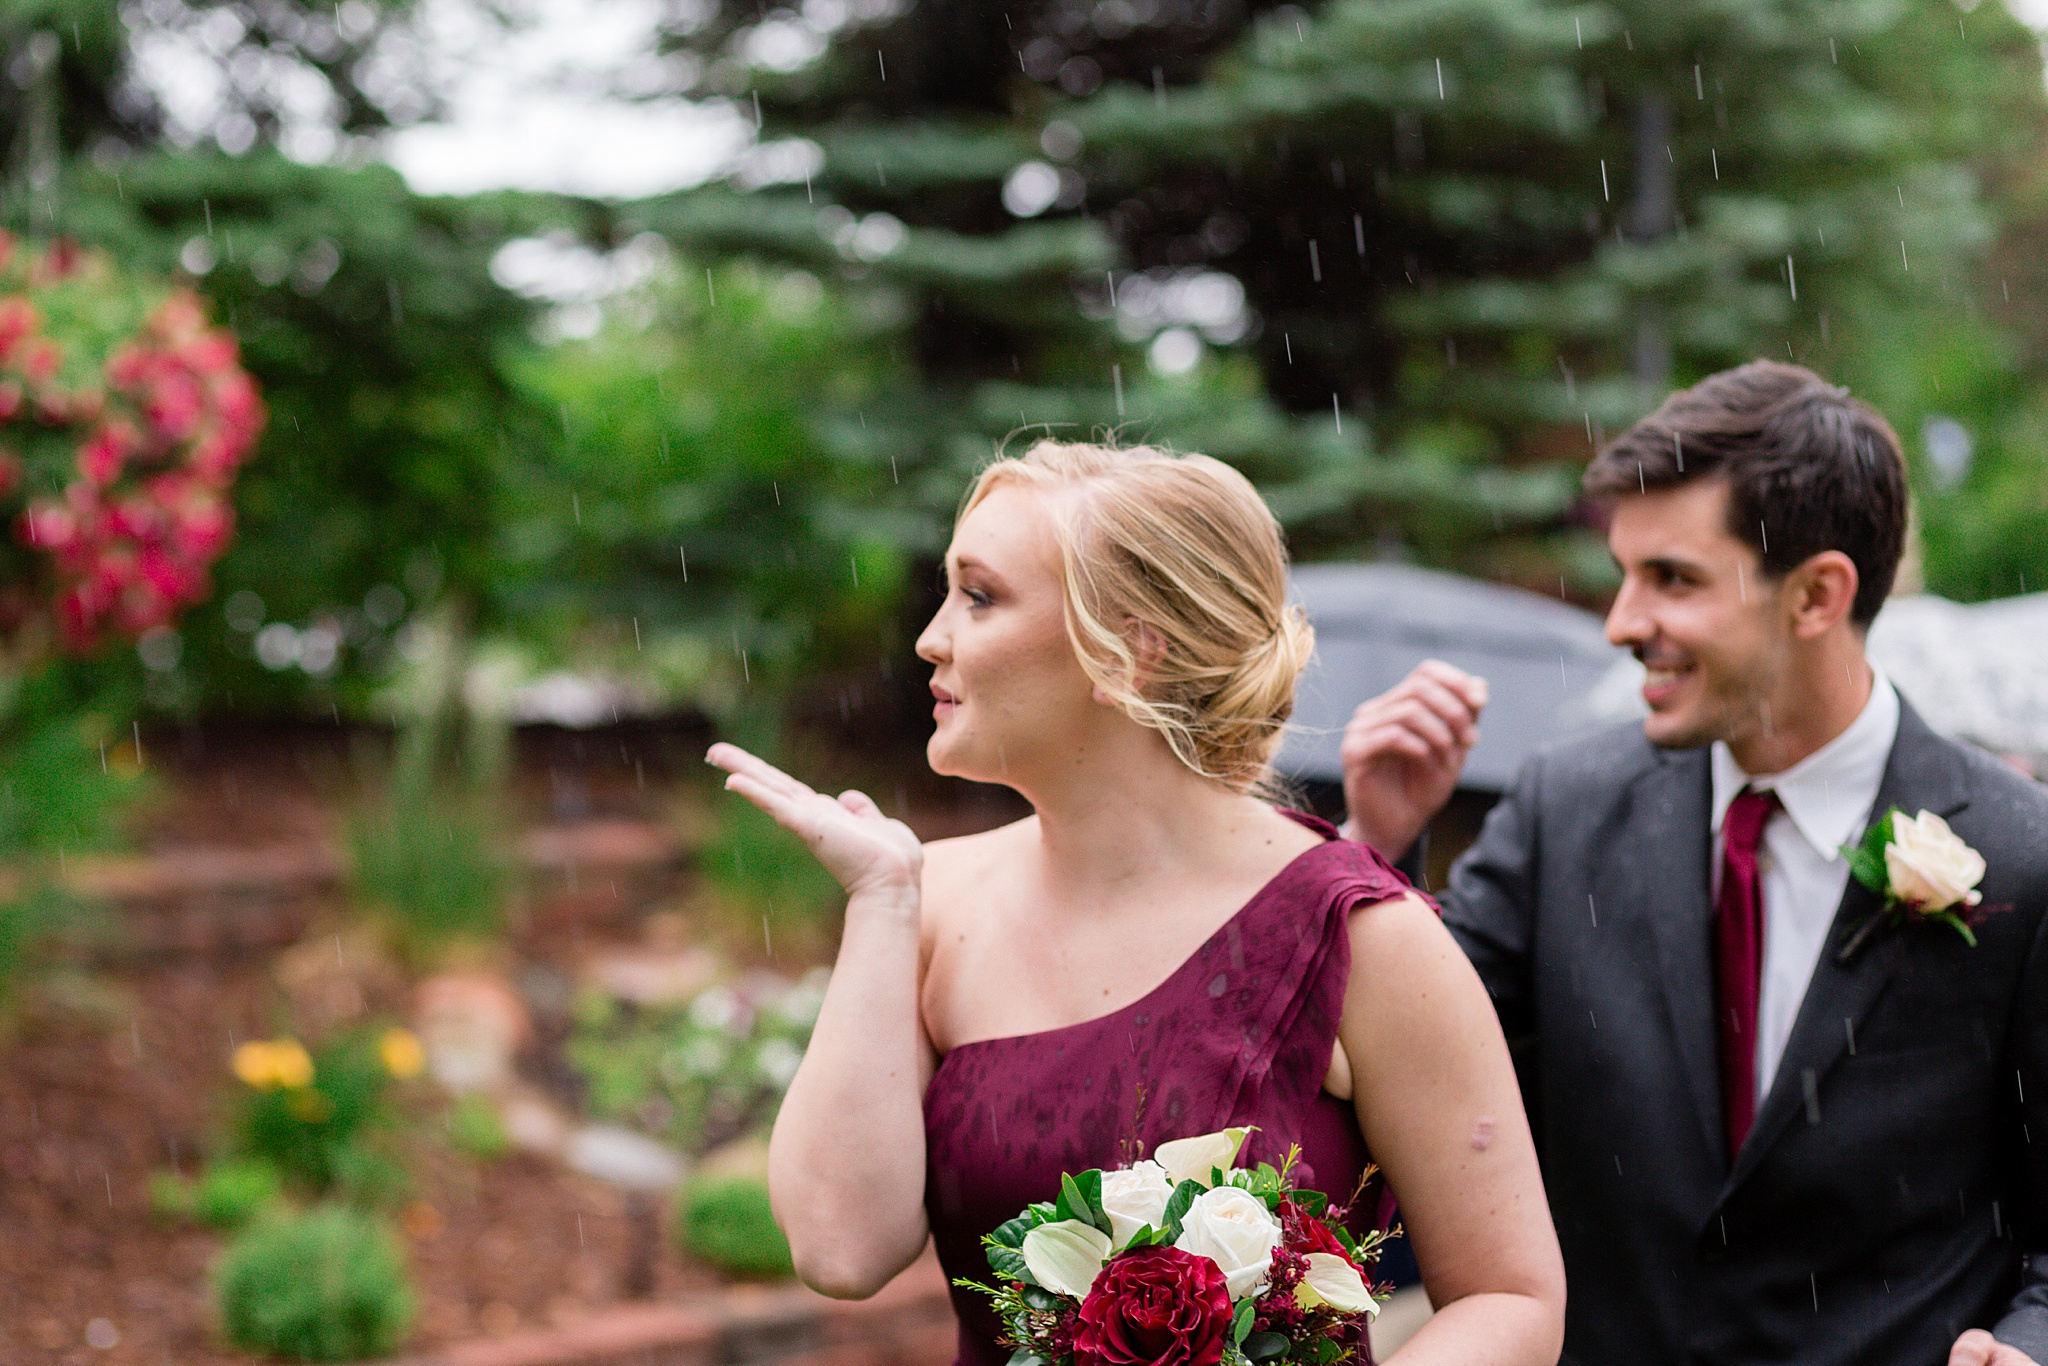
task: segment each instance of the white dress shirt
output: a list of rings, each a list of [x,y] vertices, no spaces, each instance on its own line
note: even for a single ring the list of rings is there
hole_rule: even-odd
[[[1777,792],[1781,805],[1764,827],[1760,860],[1764,938],[1754,1077],[1759,1106],[1770,1087],[1848,881],[1849,869],[1839,847],[1861,838],[1898,730],[1899,702],[1893,686],[1873,665],[1873,685],[1864,709],[1842,733],[1790,769],[1775,775],[1745,774],[1723,742],[1711,748],[1713,858],[1712,891],[1717,897],[1723,859],[1721,835],[1724,813],[1744,787]]]

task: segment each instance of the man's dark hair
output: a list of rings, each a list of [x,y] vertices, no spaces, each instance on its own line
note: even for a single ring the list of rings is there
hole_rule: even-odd
[[[1855,564],[1860,580],[1850,619],[1859,627],[1869,626],[1892,587],[1906,537],[1908,488],[1900,442],[1877,411],[1801,366],[1759,359],[1671,394],[1662,405],[1603,448],[1584,473],[1584,490],[1605,499],[1717,477],[1727,482],[1729,532],[1758,551],[1766,572],[1779,578],[1815,554],[1839,550]]]

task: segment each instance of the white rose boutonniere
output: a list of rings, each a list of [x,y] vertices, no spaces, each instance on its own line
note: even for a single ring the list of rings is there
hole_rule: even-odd
[[[1883,908],[1852,935],[1837,957],[1846,964],[1881,924],[1914,919],[1939,921],[1954,928],[1972,948],[1977,940],[1963,913],[1980,905],[1983,896],[1977,887],[1987,871],[1983,855],[1959,838],[1941,817],[1924,809],[1915,817],[1893,807],[1871,824],[1859,844],[1842,846],[1856,880],[1883,899]]]

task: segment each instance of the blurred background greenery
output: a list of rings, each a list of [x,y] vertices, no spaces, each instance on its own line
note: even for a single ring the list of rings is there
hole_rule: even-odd
[[[695,188],[629,201],[516,191],[423,197],[377,158],[378,139],[441,108],[429,64],[399,62],[433,7],[256,0],[10,0],[1,23],[8,226],[103,247],[131,271],[198,282],[261,385],[271,420],[235,491],[239,531],[174,648],[100,659],[156,712],[406,712],[408,667],[452,630],[505,691],[563,665],[598,672],[771,744],[792,692],[896,687],[953,506],[973,468],[1007,440],[1105,430],[1212,452],[1244,467],[1275,502],[1302,558],[1401,556],[1596,601],[1610,574],[1574,485],[1590,447],[1675,385],[1758,354],[1800,359],[1877,402],[1912,449],[1927,586],[1966,600],[2048,584],[2048,310],[2048,118],[2040,37],[1996,0],[1724,0],[1698,5],[1480,0],[1334,0],[1307,6],[1148,0],[705,3],[647,8],[645,43],[671,94],[730,104],[754,128],[723,174]],[[215,68],[209,123],[172,109],[144,59],[170,38]],[[580,269],[587,283],[573,299],[548,284]]]

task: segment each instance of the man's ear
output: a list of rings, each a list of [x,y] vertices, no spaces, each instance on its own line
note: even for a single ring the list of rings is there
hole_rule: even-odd
[[[1790,612],[1794,634],[1802,639],[1815,639],[1850,617],[1860,584],[1858,570],[1849,556],[1839,550],[1827,550],[1814,555],[1796,567],[1785,577],[1784,598]]]

